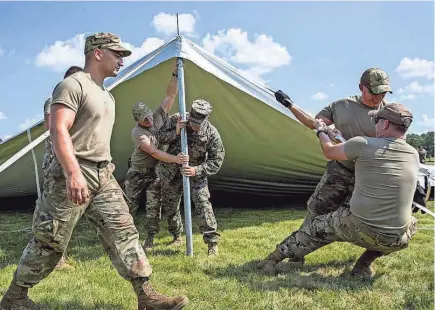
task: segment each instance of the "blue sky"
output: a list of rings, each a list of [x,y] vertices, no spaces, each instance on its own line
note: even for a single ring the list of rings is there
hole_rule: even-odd
[[[434,2],[185,2],[40,2],[0,2],[0,63],[2,70],[0,89],[0,137],[3,139],[20,132],[32,123],[42,119],[43,104],[69,65],[83,64],[83,41],[87,33],[109,31],[120,35],[123,42],[133,48],[134,53],[129,62],[149,52],[174,36],[173,14],[180,13],[182,33],[198,44],[212,51],[246,73],[259,79],[274,89],[284,89],[300,107],[314,114],[334,100],[359,93],[358,84],[361,73],[369,67],[381,67],[389,74],[394,94],[386,96],[388,100],[402,102],[411,109],[416,117],[410,131],[419,133],[434,129]]]

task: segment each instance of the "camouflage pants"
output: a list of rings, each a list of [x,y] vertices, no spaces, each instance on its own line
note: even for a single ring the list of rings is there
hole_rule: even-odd
[[[127,202],[131,214],[134,216],[139,208],[140,204],[140,199],[143,194],[156,179],[156,175],[154,170],[150,170],[146,172],[141,171],[137,169],[130,168],[126,174],[126,178],[124,183],[124,187],[125,193],[128,199]],[[156,208],[160,209],[160,192],[151,192],[149,197],[147,197],[147,210],[148,208],[148,204],[151,204],[151,208],[156,209]]]
[[[141,196],[145,190],[146,192],[146,223],[145,227],[147,234],[154,235],[159,232],[162,211],[165,213],[168,219],[168,230],[171,235],[180,235],[182,231],[182,225],[180,230],[181,217],[179,207],[173,210],[170,210],[163,205],[161,199],[161,183],[157,178],[154,170],[146,173],[130,168],[127,173],[125,183],[125,189],[126,195],[129,200],[128,204],[130,209],[130,213],[134,216],[139,206]]]
[[[80,218],[85,215],[95,230],[106,252],[120,275],[134,284],[142,279],[150,276],[152,272],[151,266],[139,242],[139,235],[117,182],[111,177],[115,166],[110,163],[104,166],[98,167],[94,164],[79,161],[82,172],[87,182],[91,197],[88,203],[81,205],[74,204],[67,199],[65,175],[57,159],[53,158],[47,172],[47,176],[44,182],[44,192],[40,200],[38,199],[33,219],[33,230],[34,236],[29,242],[24,250],[18,265],[16,273],[17,284],[21,286],[32,287],[50,274],[55,267],[67,247],[73,231]]]
[[[326,171],[322,177],[315,190],[307,202],[308,216],[313,217],[319,215],[323,215],[337,210],[341,206],[342,206],[350,200],[354,187],[355,180],[354,173],[345,168],[335,160],[327,162],[327,166]]]
[[[210,194],[208,188],[208,183],[207,178],[190,178],[191,189],[191,193],[195,208],[195,212],[199,221],[199,230],[203,237],[204,243],[218,243],[220,235],[217,231],[217,224],[211,203],[209,202]],[[182,173],[177,173],[175,177],[169,182],[166,181],[162,182],[162,204],[166,207],[169,212],[175,213],[176,209],[179,215],[179,205],[183,190]],[[177,225],[181,228],[181,220]]]
[[[310,221],[310,225],[307,225],[304,230],[299,229],[284,240],[278,245],[278,249],[285,257],[301,259],[308,254],[324,246],[333,242],[349,242],[356,245],[370,250],[379,251],[385,255],[401,250],[407,247],[409,242],[416,232],[416,219],[412,217],[407,231],[402,235],[393,235],[377,234],[368,228],[368,226],[360,222],[351,212],[349,207],[339,207],[337,211],[315,217]]]

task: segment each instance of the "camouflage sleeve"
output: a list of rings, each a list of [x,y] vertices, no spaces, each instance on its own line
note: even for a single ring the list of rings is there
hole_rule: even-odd
[[[210,141],[207,146],[207,160],[202,164],[196,167],[196,175],[200,177],[207,177],[216,174],[220,169],[222,165],[225,155],[225,150],[220,136],[217,130],[213,130],[210,137]]]
[[[334,106],[334,102],[330,104],[322,109],[318,114],[319,115],[324,117],[334,122],[333,115]]]
[[[177,139],[176,130],[176,126],[178,119],[178,114],[173,114],[175,115],[170,116],[162,126],[159,131],[159,143],[164,144],[169,144],[176,140]]]

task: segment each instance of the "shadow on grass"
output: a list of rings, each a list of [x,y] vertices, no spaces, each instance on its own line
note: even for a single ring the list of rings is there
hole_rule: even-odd
[[[251,261],[241,265],[236,265],[232,264],[226,267],[210,267],[204,272],[212,278],[230,278],[236,280],[252,289],[262,291],[266,290],[271,291],[276,291],[283,288],[299,288],[311,291],[322,289],[334,290],[357,291],[371,289],[372,285],[381,274],[377,274],[371,279],[365,279],[351,276],[350,271],[354,264],[354,259],[344,261],[333,261],[326,264],[304,265],[296,263],[282,262],[276,266],[276,274],[272,275],[268,275],[257,269],[257,265],[261,260]],[[341,269],[345,268],[344,272],[337,276],[325,275],[318,272],[322,269]]]
[[[218,224],[218,232],[222,232],[239,228],[253,227],[262,225],[266,223],[271,224],[283,221],[302,220],[305,214],[304,210],[296,212],[289,208],[285,207],[283,208],[253,209],[229,208],[216,208],[215,213]],[[89,223],[85,216],[83,216],[74,230],[73,234],[67,249],[67,254],[75,260],[82,261],[94,260],[106,255],[94,230]],[[0,233],[0,269],[12,264],[17,264],[26,245],[33,236],[32,231],[25,231],[23,232],[14,232]],[[25,213],[9,212],[2,212],[2,218],[0,221],[0,227],[3,223],[8,224],[7,231],[11,231],[31,226],[33,212],[29,210]],[[145,237],[145,212],[137,212],[137,214],[134,219],[142,241]],[[167,230],[166,216],[162,215],[161,227],[159,232],[156,237],[156,244],[158,245],[162,242],[158,239],[170,236]],[[176,249],[156,249],[154,255],[163,255],[167,256],[175,254],[179,254],[180,250]],[[193,234],[199,234],[197,217],[192,211],[192,228]],[[14,219],[19,219],[19,223],[14,224]]]
[[[91,306],[83,304],[79,302],[70,301],[65,303],[60,304],[54,300],[43,300],[37,303],[38,309],[51,310],[63,310],[65,309],[72,310],[116,310],[125,309],[125,305],[120,304],[106,303],[97,303]]]

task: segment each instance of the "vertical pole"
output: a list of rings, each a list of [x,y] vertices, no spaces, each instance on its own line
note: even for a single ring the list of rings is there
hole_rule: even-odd
[[[33,147],[31,150],[34,164],[35,173],[37,189],[38,198],[40,198],[41,194],[40,187],[39,178],[38,167],[35,154]],[[27,131],[27,135],[29,143],[33,142],[32,141],[30,132],[30,128],[28,128]]]
[[[189,177],[183,175],[183,183],[184,211],[185,219],[186,241],[186,256],[193,256],[192,226],[191,212],[190,186]],[[178,79],[179,107],[180,114],[183,121],[186,121],[185,96],[184,85],[184,72],[183,61],[182,57],[177,59]],[[181,139],[181,149],[184,154],[188,154],[187,137],[185,128],[182,128],[180,137]]]

